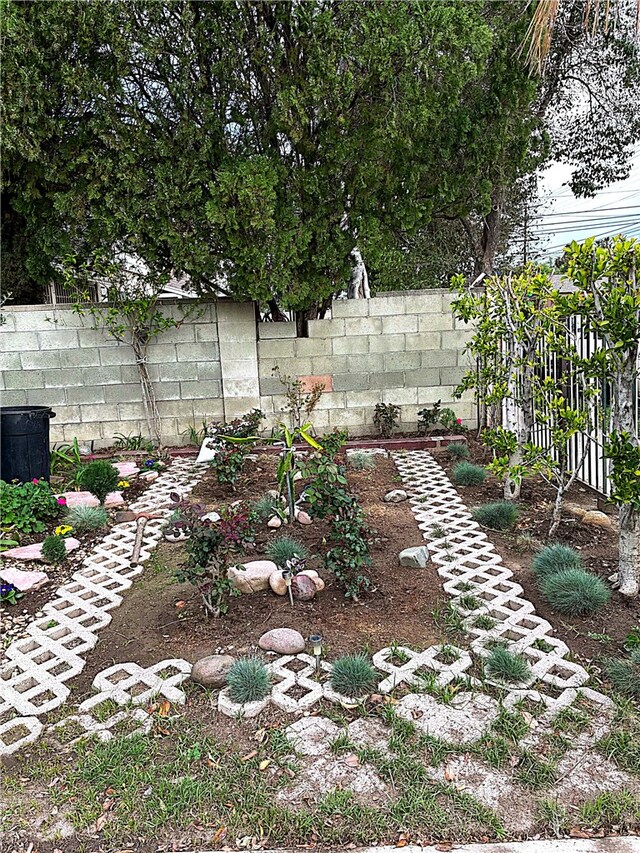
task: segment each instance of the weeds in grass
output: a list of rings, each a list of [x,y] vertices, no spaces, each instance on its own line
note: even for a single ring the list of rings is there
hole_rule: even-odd
[[[516,744],[528,733],[529,727],[522,713],[514,711],[510,711],[502,707],[497,717],[492,726],[492,730],[513,743]]]
[[[464,594],[458,597],[457,604],[464,609],[468,611],[473,611],[477,609],[482,606],[482,603],[477,597],[470,594]]]
[[[607,829],[614,826],[619,830],[633,829],[640,825],[640,798],[628,791],[621,791],[604,793],[592,800],[581,805],[579,811],[579,824],[593,830],[600,829]]]
[[[619,694],[629,697],[640,697],[640,649],[634,649],[627,658],[622,658],[612,659],[605,661],[605,670],[614,688]]]
[[[569,820],[566,808],[555,800],[543,799],[539,804],[539,815],[540,819],[547,830],[558,838],[564,837],[569,828]]]
[[[496,769],[501,769],[507,765],[511,757],[511,747],[505,738],[499,735],[495,736],[487,735],[477,744],[477,749],[478,755],[492,767]]]
[[[482,630],[489,631],[493,629],[496,625],[496,621],[491,617],[486,614],[482,614],[475,619],[473,623],[474,627],[476,627]]]
[[[598,742],[597,747],[607,758],[615,762],[617,766],[624,770],[640,776],[640,724],[636,734],[622,730],[612,731]]]
[[[550,785],[555,781],[556,775],[555,765],[551,762],[538,757],[532,752],[528,750],[523,750],[515,772],[516,779],[524,785],[533,789],[537,789]]]

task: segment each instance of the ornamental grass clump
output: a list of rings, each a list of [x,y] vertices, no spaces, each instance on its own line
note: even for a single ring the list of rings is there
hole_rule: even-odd
[[[358,452],[348,455],[347,459],[350,467],[357,471],[369,471],[374,470],[376,466],[375,459],[372,454],[361,452]]]
[[[486,670],[492,678],[508,683],[518,684],[526,682],[531,678],[532,673],[524,657],[518,654],[514,654],[502,646],[496,646],[492,650],[486,662]]]
[[[615,690],[623,696],[632,697],[640,700],[640,648],[633,650],[627,658],[610,659],[605,661],[605,670]]]
[[[582,559],[580,554],[573,548],[559,544],[553,544],[543,548],[534,558],[532,562],[532,569],[537,578],[541,580],[559,571],[572,569],[579,570],[583,569]]]
[[[235,703],[240,705],[250,702],[260,701],[267,696],[271,688],[271,682],[269,674],[262,660],[257,657],[247,657],[234,662],[227,675],[226,680],[230,699]]]
[[[470,454],[469,450],[466,444],[457,442],[448,445],[447,452],[450,458],[463,460],[469,458]]]
[[[595,612],[609,602],[611,595],[610,590],[600,578],[581,569],[568,569],[556,572],[543,578],[540,583],[541,592],[555,611],[570,616],[585,616]]]
[[[344,655],[334,662],[331,677],[331,685],[336,692],[351,698],[361,698],[371,692],[377,685],[377,677],[374,669],[364,654]]]
[[[499,501],[492,503],[483,505],[476,508],[472,511],[472,515],[475,521],[484,526],[493,529],[502,531],[510,529],[515,523],[518,517],[518,508],[512,503],[508,501]]]
[[[304,545],[291,537],[287,536],[280,536],[269,543],[266,549],[266,556],[280,567],[284,567],[287,562],[297,558],[302,559],[306,559],[308,555],[308,550]]]
[[[97,530],[103,528],[107,525],[108,517],[106,510],[102,507],[83,506],[75,506],[68,510],[65,520],[74,530],[79,532]]]
[[[50,535],[45,538],[42,544],[42,557],[48,564],[56,565],[60,564],[66,559],[67,553],[63,537],[56,535]]]
[[[265,494],[254,502],[252,506],[252,513],[262,521],[268,520],[275,516],[279,516],[282,511],[282,504],[277,497],[270,494]]]
[[[467,461],[460,461],[454,468],[452,472],[452,479],[455,484],[465,486],[481,485],[485,481],[487,474],[486,469],[482,466],[476,465]]]
[[[92,493],[100,502],[103,505],[108,494],[116,490],[120,478],[116,468],[109,462],[105,460],[95,460],[84,467],[80,472],[78,476],[80,485]]]

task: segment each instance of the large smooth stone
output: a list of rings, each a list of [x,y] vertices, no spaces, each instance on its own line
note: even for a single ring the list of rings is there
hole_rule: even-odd
[[[269,585],[272,591],[279,596],[283,596],[287,594],[287,589],[285,581],[282,574],[282,570],[278,569],[277,571],[272,573],[269,578]]]
[[[386,493],[383,498],[383,502],[398,503],[407,500],[408,496],[407,492],[401,489],[395,489]]]
[[[194,664],[191,673],[191,680],[207,688],[223,688],[226,682],[226,676],[236,660],[233,656],[221,654],[213,654],[200,659]]]
[[[8,557],[16,559],[29,560],[42,560],[42,543],[27,545],[7,550],[3,552],[3,557]],[[76,539],[72,537],[67,537],[63,539],[67,553],[71,552],[80,546],[80,542]]]
[[[426,546],[419,546],[405,549],[399,554],[399,562],[400,566],[415,568],[425,568],[429,559],[429,553]]]
[[[274,562],[266,560],[250,561],[243,566],[233,566],[228,569],[228,577],[239,591],[244,594],[248,594],[269,588],[269,579],[272,573],[278,570]]]
[[[48,576],[44,571],[25,571],[14,568],[0,568],[0,580],[16,587],[20,592],[25,592],[31,589],[38,589],[50,580]]]
[[[313,599],[316,595],[317,589],[313,579],[305,575],[299,574],[294,576],[291,583],[293,596],[295,600],[306,601]]]
[[[305,647],[305,641],[302,635],[298,631],[288,628],[280,628],[270,630],[261,636],[258,644],[260,648],[267,651],[272,651],[281,654],[297,654],[304,651]]]
[[[601,527],[609,530],[612,526],[612,522],[608,515],[602,512],[595,510],[586,512],[582,517],[581,520],[582,525]]]
[[[303,575],[311,578],[314,583],[316,587],[317,592],[322,591],[325,587],[325,583],[315,570],[309,570],[305,569],[298,574]]]
[[[279,529],[282,525],[282,520],[277,516],[273,516],[267,523],[267,527],[273,529]]]
[[[295,518],[297,522],[303,525],[308,525],[312,524],[312,520],[306,511],[302,510],[297,510],[295,514]]]

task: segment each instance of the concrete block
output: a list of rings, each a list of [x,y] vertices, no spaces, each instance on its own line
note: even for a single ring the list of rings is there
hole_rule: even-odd
[[[139,383],[111,385],[104,387],[104,398],[106,403],[116,403],[139,402],[142,398],[142,390]],[[163,385],[156,385],[156,393],[157,393]]]
[[[382,334],[416,333],[418,329],[417,320],[417,315],[411,314],[409,315],[399,315],[382,317]]]
[[[337,427],[349,427],[356,428],[361,427],[364,423],[364,409],[360,407],[346,409],[331,409],[329,412],[329,423],[332,428]]]
[[[384,360],[384,371],[405,370],[411,370],[420,368],[421,364],[421,352],[401,352],[399,353],[388,353],[383,356]]]
[[[208,362],[200,362],[197,366],[197,376],[198,380],[208,380],[212,379],[221,380],[221,366],[219,361],[210,361]]]
[[[31,352],[21,352],[19,355],[20,362],[22,369],[29,370],[47,368],[52,368],[60,367],[60,354],[55,351],[47,351],[43,352],[37,351]],[[17,356],[19,353],[11,353]],[[8,367],[4,369],[13,369]]]
[[[272,359],[277,361],[283,358],[291,358],[295,356],[294,341],[290,339],[280,340],[270,339],[268,340],[263,340],[258,343],[258,353],[260,359]]]
[[[7,312],[6,309],[3,313],[5,318],[5,322],[0,326],[0,336],[12,334],[15,332],[15,314],[12,312]]]
[[[206,381],[180,382],[180,395],[183,400],[216,398],[221,396],[221,382],[213,380]],[[255,385],[257,391],[257,379]],[[226,381],[225,383],[225,392],[226,390]]]
[[[342,337],[345,332],[345,326],[344,319],[340,318],[331,319],[313,320],[308,322],[308,333],[310,338],[327,338]]]
[[[405,385],[404,371],[392,371],[394,372],[380,373],[372,373],[369,378],[369,387],[372,389],[382,389],[401,388]]]
[[[297,338],[294,343],[294,350],[296,357],[303,357],[326,356],[331,354],[332,350],[331,340],[324,338]]]
[[[418,332],[449,331],[453,330],[453,322],[450,315],[440,314],[422,314],[418,316]]]
[[[364,317],[368,315],[369,309],[369,304],[370,300],[358,300],[354,299],[350,300],[345,299],[341,300],[334,300],[332,304],[332,316],[335,318],[343,318]]]
[[[384,371],[384,356],[380,353],[371,353],[367,355],[359,355],[347,356],[347,372],[367,373]]]
[[[418,370],[408,371],[405,372],[405,386],[415,386],[420,387],[436,385],[440,385],[440,377],[439,370],[435,368],[422,368]]]
[[[70,368],[49,370],[43,370],[44,382],[44,386],[53,388],[57,387],[64,388],[83,385],[82,372],[76,368],[74,369]],[[80,349],[73,352],[82,352]]]
[[[79,347],[78,331],[65,329],[39,332],[37,334],[39,349],[44,350],[55,350],[69,348],[75,348]]]
[[[88,348],[83,349],[79,348],[78,349],[62,350],[59,354],[61,368],[72,368],[76,369],[79,367],[100,366],[100,353],[98,349],[93,350]]]
[[[440,381],[442,385],[457,385],[461,382],[465,372],[462,368],[456,367],[444,367],[440,369]]]
[[[399,296],[378,297],[374,298],[369,301],[369,316],[385,316],[398,315],[406,313],[406,297],[399,294]]]
[[[98,385],[91,385],[87,384],[76,387],[67,388],[66,397],[68,404],[97,404],[105,402],[105,388]],[[123,386],[112,386],[117,389]]]
[[[370,353],[380,353],[405,352],[405,334],[400,334],[390,335],[386,334],[384,335],[379,335],[361,339],[368,341]],[[357,337],[352,340],[358,340]]]
[[[347,409],[358,407],[373,407],[382,401],[384,392],[380,390],[356,390],[352,391],[348,391],[346,395]]]
[[[54,309],[42,311],[26,311],[12,312],[14,323],[14,327],[17,332],[25,332],[48,331],[56,328],[56,321]]]
[[[217,324],[213,323],[209,323],[195,326],[195,339],[196,343],[212,343],[216,345],[216,350],[217,352],[218,334]]]
[[[466,370],[472,369],[476,369],[477,365],[477,359],[468,351],[461,350],[457,352],[458,360],[458,365]]]
[[[204,360],[208,361],[219,356],[217,346],[215,349],[207,343],[178,343],[176,346],[177,362],[199,362]],[[239,346],[234,357],[241,357],[240,354],[243,348]]]
[[[198,365],[192,362],[169,362],[165,364],[150,364],[148,367],[149,374],[153,383],[159,383],[167,381],[179,381],[196,380]],[[129,381],[125,376],[125,370],[123,367],[123,381]],[[137,376],[137,367],[134,367],[134,376]]]
[[[56,419],[50,422],[51,427],[55,424],[61,428],[62,428],[68,424],[79,424],[81,421],[81,407],[78,405],[70,405],[66,406],[57,406],[55,410],[56,414]]]
[[[99,401],[95,403],[86,402],[88,403],[82,407],[81,413],[82,423],[103,422],[119,422],[121,419],[117,404],[105,404]],[[138,417],[142,417],[142,405],[140,402],[140,410]],[[122,429],[117,429],[113,432],[122,432]],[[88,391],[93,390],[97,391],[101,389],[87,389]]]
[[[11,371],[9,370],[17,371],[22,370],[24,366],[21,362],[21,355],[17,352],[0,352],[0,371]],[[40,355],[40,353],[36,353],[36,355]]]
[[[453,387],[449,386],[442,386],[437,385],[430,387],[418,387],[418,405],[434,405],[438,400],[442,400],[444,405],[453,399]]]
[[[121,346],[104,331],[102,330],[90,328],[78,329],[78,337],[80,347],[98,348],[107,347],[116,347]]]
[[[253,320],[249,323],[223,322],[219,322],[218,327],[218,339],[221,345],[224,343],[234,343],[240,341],[250,341],[255,342],[256,338],[256,329]]]
[[[470,340],[473,335],[473,331],[457,330],[451,331],[442,331],[442,349],[457,349],[462,350]]]
[[[432,349],[421,352],[421,364],[422,368],[452,367],[456,366],[458,353],[454,350],[445,350]]]
[[[261,396],[265,396],[268,397],[278,395],[282,390],[282,386],[278,379],[271,377],[260,377],[259,384],[260,392]]]
[[[127,384],[139,383],[139,372],[137,366],[123,365],[120,367],[121,379],[122,383]],[[153,382],[154,380],[155,371],[157,366],[153,365],[149,365],[148,368],[150,377]]]
[[[431,290],[423,290],[418,293],[406,294],[405,298],[406,312],[409,314],[435,313],[440,315],[445,310],[443,306],[443,291],[436,289]]]
[[[3,391],[2,396],[2,405],[7,406],[18,406],[27,404],[27,394],[25,390],[11,390],[9,391]]]
[[[31,370],[19,370],[17,371],[6,371],[4,374],[5,386],[7,390],[22,390],[40,388],[44,388],[44,375],[43,371]]]
[[[168,344],[156,344],[149,348],[147,360],[148,364],[162,364],[175,363],[176,359],[176,346]]]
[[[98,350],[101,365],[106,367],[114,365],[135,365],[135,357],[131,347],[124,345],[116,347],[102,347]],[[89,348],[84,348],[82,352],[89,352]]]
[[[129,403],[120,403],[116,406],[119,419],[123,421],[140,420],[144,419],[144,407],[140,398],[137,402]],[[120,430],[118,431],[125,432],[125,430]]]
[[[25,332],[10,332],[9,334],[5,334],[3,338],[3,350],[9,350],[19,352],[37,351],[41,349],[36,334]],[[4,326],[0,326],[0,329],[4,329]]]
[[[260,397],[258,380],[256,376],[255,378],[237,379],[226,379],[223,381],[222,392],[225,402],[225,414],[227,410],[227,402],[229,398],[237,398],[257,400]],[[258,404],[254,402],[245,409],[245,413]],[[213,397],[218,396],[212,393],[209,396]],[[194,397],[199,396],[203,395],[194,395]]]
[[[311,366],[310,373],[317,374],[333,374],[342,373],[347,371],[347,356],[342,356],[330,355],[311,358]]]
[[[242,396],[238,395],[234,397],[225,396],[224,405],[224,420],[229,421],[244,415],[252,409],[259,406],[259,395],[255,395]]]
[[[254,304],[250,302],[241,303],[230,301],[221,300],[216,303],[218,322],[220,326],[231,323],[255,323],[255,311]]]
[[[475,324],[472,322],[465,322],[464,320],[456,318],[452,316],[452,328],[459,330],[465,330],[474,333],[475,331]]]
[[[179,326],[167,329],[163,332],[160,338],[161,344],[191,343],[195,341],[195,329],[192,323],[185,321]],[[155,345],[151,344],[150,349]]]
[[[27,405],[33,405],[50,406],[54,408],[57,406],[66,406],[65,389],[31,389],[27,391]]]
[[[281,376],[290,376],[307,375],[317,372],[313,367],[313,363],[311,358],[295,358],[284,358],[277,361],[269,359],[259,361],[259,373],[266,378],[277,378],[276,374],[273,368],[278,366]]]
[[[88,368],[82,369],[82,375],[84,383],[88,385],[96,385],[119,384],[122,380],[121,366],[114,365],[113,366]]]
[[[369,352],[369,338],[366,336],[348,337],[344,336],[332,339],[332,353],[335,355],[340,355],[363,354]]]
[[[335,388],[336,377],[334,377],[334,391],[323,393],[318,403],[315,411],[320,410],[328,410],[340,408],[344,408],[346,405],[346,396],[344,392],[337,391]]]
[[[257,381],[257,364],[255,360],[251,359],[240,358],[224,360],[221,365],[221,370],[224,380],[231,379],[244,379],[255,378]]]
[[[371,317],[353,317],[345,319],[345,333],[347,336],[374,335],[378,335],[382,333],[383,324],[383,318],[377,317],[370,318]]]
[[[145,417],[140,413],[138,418],[129,420],[124,420],[119,417],[114,417],[111,414],[111,419],[102,423],[101,425],[95,425],[101,427],[101,436],[105,443],[100,446],[112,446],[115,436],[119,434],[130,435],[136,435],[140,434],[146,437],[150,436]],[[85,425],[91,426],[91,421]]]
[[[61,437],[57,432],[55,441],[72,442],[75,437],[80,442],[95,442],[102,438],[101,424],[98,422],[89,422],[91,423],[69,424],[64,424]],[[113,443],[111,439],[106,445],[110,445]],[[56,423],[52,421],[52,427]]]
[[[258,336],[258,340],[293,338],[297,336],[296,322],[262,322],[257,324]]]
[[[395,388],[382,391],[382,402],[387,403],[392,403],[396,405],[407,406],[416,406],[417,402],[418,388]],[[412,419],[417,421],[417,416],[414,412]]]
[[[345,373],[335,375],[333,379],[333,387],[335,391],[348,391],[365,390],[369,388],[369,373]]]

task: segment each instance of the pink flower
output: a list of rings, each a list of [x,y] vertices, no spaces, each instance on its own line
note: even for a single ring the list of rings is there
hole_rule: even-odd
[[[33,478],[32,481],[32,483],[36,484],[40,483],[39,482],[38,478]]]
[[[62,506],[66,506],[67,505],[67,501],[65,497],[58,497],[57,499],[57,503]]]
[[[460,425],[462,424],[462,419],[460,418],[457,419],[457,424]]]

